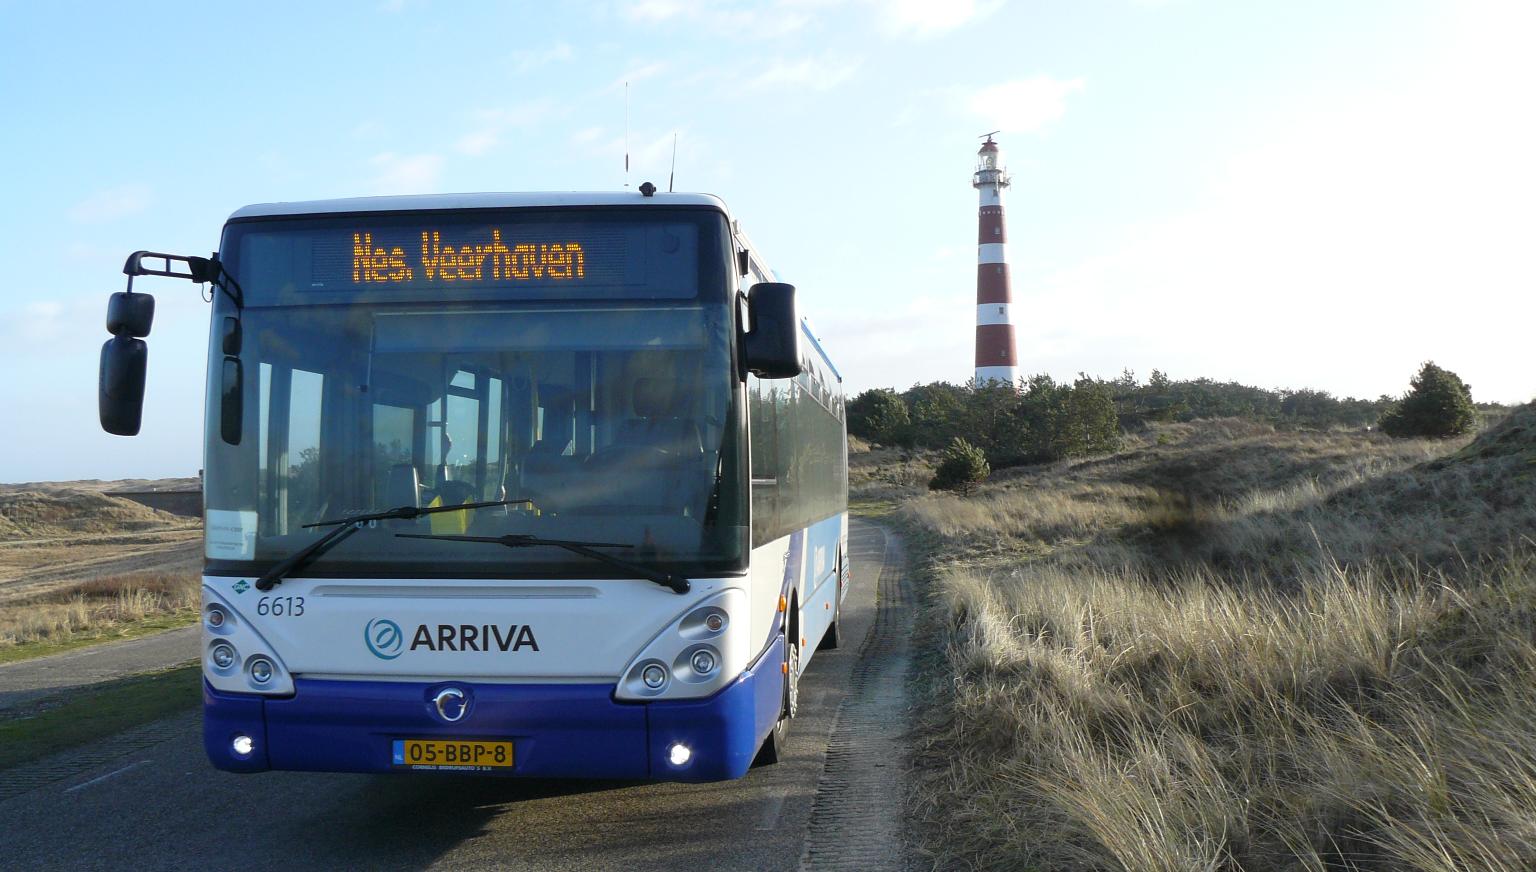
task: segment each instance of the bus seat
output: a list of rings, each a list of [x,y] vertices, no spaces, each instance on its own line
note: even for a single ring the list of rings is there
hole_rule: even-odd
[[[546,440],[535,444],[534,448],[524,458],[521,464],[521,487],[508,489],[515,496],[533,499],[537,508],[542,511],[559,511],[561,502],[560,497],[581,476],[581,458],[561,453],[565,446]]]
[[[446,480],[439,483],[437,496],[432,501],[432,507],[459,505],[474,501],[476,495],[472,486],[465,482]],[[435,534],[462,534],[467,531],[469,524],[468,511],[463,512],[443,512],[430,515],[429,519],[431,531]]]
[[[640,378],[635,381],[632,396],[633,406],[639,418],[623,421],[619,428],[619,441],[628,446],[640,448],[654,448],[676,458],[691,459],[700,456],[703,452],[699,428],[694,422],[678,415],[680,401],[673,381],[653,378]]]
[[[421,492],[417,470],[413,465],[405,463],[391,465],[387,474],[384,492],[384,506],[390,508],[405,506],[420,507],[420,498]]]

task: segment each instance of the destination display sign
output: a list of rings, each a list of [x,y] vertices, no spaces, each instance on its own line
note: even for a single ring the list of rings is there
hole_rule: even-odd
[[[319,302],[323,296],[338,299],[455,299],[506,298],[680,299],[696,297],[699,285],[699,225],[692,221],[487,221],[483,217],[448,215],[406,219],[402,216],[284,222],[281,228],[265,224],[240,229],[236,271],[250,303]]]
[[[490,240],[482,243],[466,240],[445,242],[441,230],[420,231],[419,253],[413,260],[411,251],[398,244],[387,246],[375,239],[372,230],[352,233],[352,260],[351,279],[354,284],[412,282],[420,275],[425,280],[476,282],[487,280],[526,281],[546,278],[551,281],[585,280],[586,276],[586,250],[576,241],[541,243],[504,241],[500,227],[490,230]]]

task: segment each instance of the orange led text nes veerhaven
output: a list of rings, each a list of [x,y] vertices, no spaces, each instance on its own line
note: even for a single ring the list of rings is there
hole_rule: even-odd
[[[420,236],[420,268],[425,279],[447,282],[461,281],[550,279],[555,281],[585,278],[585,252],[576,242],[544,244],[522,243],[509,246],[496,229],[489,243],[444,244],[440,231],[421,231]],[[371,233],[354,233],[353,281],[359,283],[384,283],[407,282],[415,279],[416,269],[408,264],[405,250],[397,246],[387,249],[374,246]]]

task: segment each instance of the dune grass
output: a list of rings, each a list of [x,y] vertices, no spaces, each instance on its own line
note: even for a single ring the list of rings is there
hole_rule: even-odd
[[[136,637],[195,622],[200,602],[200,577],[194,572],[180,573],[137,573],[99,577],[56,590],[35,598],[0,605],[0,663],[47,655],[107,640]]]
[[[1536,869],[1536,544],[1536,413],[1527,407],[1472,442],[1393,442],[1366,433],[1283,433],[1239,422],[1201,422],[1156,430],[1114,457],[1002,472],[971,498],[909,492],[895,515],[924,555],[928,597],[925,634],[942,655],[929,660],[929,712],[918,732],[916,810],[927,848],[940,868],[1243,870]]]

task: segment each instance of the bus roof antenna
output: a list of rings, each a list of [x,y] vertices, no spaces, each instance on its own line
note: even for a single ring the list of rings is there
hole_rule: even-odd
[[[673,193],[673,184],[675,177],[675,171],[677,148],[677,143],[678,135],[675,130],[672,153],[671,170],[669,174],[669,183],[668,192]]]
[[[624,167],[624,188],[629,189],[629,135],[630,121],[629,98],[629,82],[625,81],[625,144]]]

